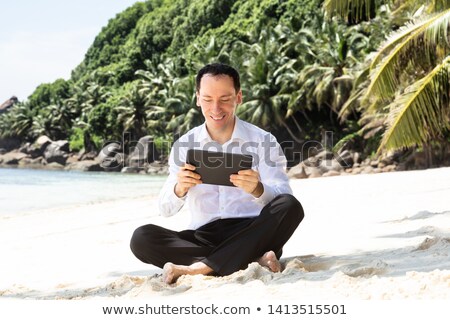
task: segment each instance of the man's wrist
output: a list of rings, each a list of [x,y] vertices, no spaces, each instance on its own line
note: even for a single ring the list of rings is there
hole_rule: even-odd
[[[256,198],[259,198],[264,192],[264,188],[263,184],[259,181],[257,184],[257,185],[251,194]]]
[[[175,195],[179,198],[183,198],[187,193],[187,191],[185,192],[179,190],[179,186],[177,182],[174,187],[174,191]]]

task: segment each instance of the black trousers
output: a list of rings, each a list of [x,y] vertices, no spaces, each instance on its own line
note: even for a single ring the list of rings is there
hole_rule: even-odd
[[[263,208],[259,216],[250,218],[235,218],[215,220],[195,230],[174,231],[152,224],[142,226],[134,231],[130,244],[131,250],[139,260],[162,268],[166,262],[170,262],[181,265],[188,265],[201,261],[213,269],[216,274],[223,276],[245,268],[251,263],[268,251],[273,250],[279,259],[284,245],[292,235],[304,216],[303,208],[300,203],[293,195],[283,194],[276,197]]]

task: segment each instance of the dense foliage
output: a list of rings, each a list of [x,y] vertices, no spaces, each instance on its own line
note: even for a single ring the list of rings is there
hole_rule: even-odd
[[[43,133],[54,139],[70,139],[73,151],[83,147],[87,150],[97,150],[103,142],[122,139],[124,132],[129,132],[134,140],[146,134],[154,135],[158,141],[169,140],[202,122],[202,116],[195,104],[195,89],[194,76],[199,67],[209,62],[220,61],[230,63],[241,72],[245,103],[237,110],[240,117],[271,131],[282,141],[295,141],[298,147],[307,140],[321,140],[325,131],[333,131],[336,139],[344,138],[346,143],[370,153],[378,146],[370,141],[378,142],[388,119],[385,115],[376,126],[374,120],[392,100],[379,105],[378,111],[368,121],[361,101],[364,91],[369,85],[369,54],[376,51],[390,33],[411,19],[417,7],[404,7],[405,1],[373,1],[373,5],[358,8],[342,9],[343,0],[184,0],[151,0],[137,3],[111,19],[96,38],[86,54],[84,61],[73,70],[71,79],[40,85],[29,98],[0,116],[0,136],[15,136],[30,142]],[[374,134],[367,135],[371,140],[363,140],[364,133],[374,128]],[[449,6],[445,1],[433,1],[441,4],[440,10]],[[444,57],[448,54],[447,47],[440,45]],[[436,134],[448,136],[448,131],[438,130]],[[343,18],[331,17],[339,13]]]

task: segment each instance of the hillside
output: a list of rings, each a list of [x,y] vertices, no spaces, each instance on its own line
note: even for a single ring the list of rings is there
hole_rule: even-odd
[[[126,131],[135,139],[148,134],[153,135],[159,146],[203,121],[194,99],[194,75],[202,65],[215,61],[230,63],[241,72],[245,103],[236,111],[240,117],[273,132],[286,148],[302,149],[308,141],[316,141],[316,148],[332,131],[333,141],[324,147],[342,146],[362,152],[366,155],[372,154],[380,143],[388,114],[385,107],[394,100],[395,92],[379,101],[360,100],[362,94],[369,86],[369,55],[377,50],[389,34],[406,22],[417,7],[412,6],[407,10],[396,10],[404,1],[394,1],[394,6],[371,6],[369,11],[348,11],[343,14],[324,6],[321,0],[151,0],[135,4],[111,19],[96,37],[81,63],[73,69],[71,79],[40,85],[29,98],[0,116],[0,137],[18,138],[22,141],[34,141],[39,135],[46,135],[54,140],[63,139],[69,140],[71,150],[98,150],[105,141],[120,140]],[[430,72],[437,62],[418,65],[424,70],[416,73],[415,66],[400,67],[408,74],[399,81]],[[367,104],[379,104],[375,115],[368,114]],[[422,142],[430,137],[417,135],[413,143]],[[432,134],[447,137],[449,131],[438,130]],[[405,87],[399,86],[398,93],[403,92]]]

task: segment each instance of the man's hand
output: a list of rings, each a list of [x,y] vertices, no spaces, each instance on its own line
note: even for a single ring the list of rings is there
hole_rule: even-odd
[[[236,174],[232,174],[230,177],[230,181],[236,186],[251,194],[257,198],[261,196],[264,192],[264,188],[262,184],[259,179],[259,173],[251,169],[246,170],[241,170]]]
[[[177,183],[175,186],[174,191],[177,196],[181,198],[187,194],[188,190],[192,187],[202,183],[200,175],[194,172],[195,166],[186,163],[180,170],[177,175]]]

